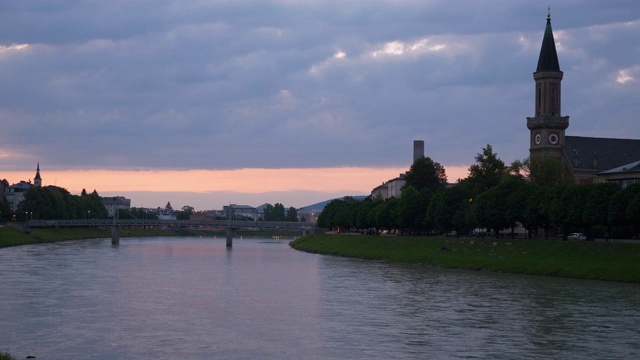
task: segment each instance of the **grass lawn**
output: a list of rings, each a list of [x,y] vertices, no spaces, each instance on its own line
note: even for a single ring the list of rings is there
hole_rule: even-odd
[[[304,237],[292,242],[291,246],[296,249],[309,252],[340,256],[408,263],[424,263],[448,267],[567,277],[632,282],[640,282],[640,245],[623,243],[577,242],[534,240],[476,239],[454,238],[347,235],[323,234]]]
[[[0,248],[5,247],[31,244],[55,242],[70,240],[74,240],[104,238],[111,238],[111,229],[105,228],[69,228],[47,229],[35,229],[31,234],[27,234],[12,227],[6,226],[0,228]],[[162,229],[120,229],[120,237],[153,236],[178,236],[182,234],[175,231]]]

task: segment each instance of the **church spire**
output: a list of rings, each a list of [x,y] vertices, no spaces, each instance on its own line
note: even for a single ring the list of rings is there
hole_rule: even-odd
[[[40,174],[39,163],[39,159],[37,165],[37,170],[36,174],[34,178],[34,185],[37,186],[41,186],[42,180]]]
[[[565,142],[565,131],[569,125],[569,116],[563,116],[561,110],[562,95],[561,84],[563,73],[560,69],[550,19],[550,12],[548,8],[546,25],[536,72],[532,73],[535,83],[535,117],[527,117],[527,126],[530,131],[530,156],[545,155],[550,155],[561,159]]]
[[[550,8],[548,8],[547,20],[541,48],[536,72],[559,72],[560,68],[553,35],[550,19]]]

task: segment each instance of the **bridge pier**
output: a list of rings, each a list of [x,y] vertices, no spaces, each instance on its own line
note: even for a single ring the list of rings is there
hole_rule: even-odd
[[[226,230],[226,245],[229,249],[230,248],[232,247],[234,232],[236,231],[232,230],[234,229],[228,228]]]
[[[115,225],[111,227],[112,233],[112,244],[119,244],[119,237],[120,239],[119,232],[119,227],[116,225]]]

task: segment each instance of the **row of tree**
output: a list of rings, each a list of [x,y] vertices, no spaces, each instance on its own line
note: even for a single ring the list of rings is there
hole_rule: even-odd
[[[579,185],[564,176],[560,162],[552,158],[539,158],[522,162],[517,161],[506,167],[489,146],[476,156],[476,163],[469,168],[469,176],[448,187],[444,167],[427,157],[416,160],[405,176],[406,183],[398,198],[356,200],[352,198],[335,200],[328,204],[318,218],[318,226],[345,231],[372,231],[387,230],[410,234],[445,234],[449,233],[468,234],[485,228],[497,236],[501,231],[510,229],[512,234],[515,228],[520,225],[527,229],[530,236],[535,234],[546,238],[560,234],[565,237],[572,232],[584,232],[590,237],[610,237],[615,238],[632,237],[640,232],[640,183],[623,188],[614,183]]]
[[[278,221],[297,222],[298,220],[297,210],[293,207],[289,207],[286,211],[284,205],[280,203],[273,204],[275,205],[267,204],[264,208],[264,214],[261,220],[268,221]]]
[[[15,212],[10,210],[4,199],[0,199],[0,222],[9,221],[24,221],[30,219],[75,219],[108,218],[107,210],[102,203],[101,198],[95,190],[90,194],[83,190],[80,196],[70,194],[66,189],[55,186],[38,187],[34,186],[25,192],[24,199],[18,206]],[[275,205],[267,204],[264,210],[264,215],[258,220],[271,221],[299,222],[297,210],[293,207],[286,209],[282,203],[276,203]],[[153,214],[142,208],[133,208],[129,209],[120,209],[118,213],[119,219],[158,219],[157,215]],[[188,220],[194,212],[194,208],[187,205],[182,207],[180,211],[174,211],[169,201],[164,210],[175,215],[178,220]]]
[[[4,205],[10,218],[5,217],[4,220],[10,220],[23,221],[36,218],[41,219],[74,219],[107,218],[107,211],[101,200],[101,198],[95,190],[91,193],[87,193],[84,189],[80,195],[72,195],[66,189],[55,186],[48,186],[44,187],[34,186],[25,192],[23,201],[17,205],[17,209],[14,213],[9,211],[8,206]],[[0,210],[4,215],[5,211]]]

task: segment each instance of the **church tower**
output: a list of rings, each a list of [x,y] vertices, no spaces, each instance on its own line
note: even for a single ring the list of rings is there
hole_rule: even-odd
[[[561,116],[561,82],[564,74],[560,69],[550,19],[550,14],[548,10],[546,25],[536,71],[533,75],[535,82],[535,117],[527,117],[527,126],[530,131],[530,156],[549,155],[561,159],[563,155],[563,148],[565,144],[565,130],[569,125],[569,116]]]
[[[42,183],[42,178],[41,180],[39,165],[39,160],[37,166],[37,171],[35,176],[34,179],[34,185],[38,187],[40,187]]]

